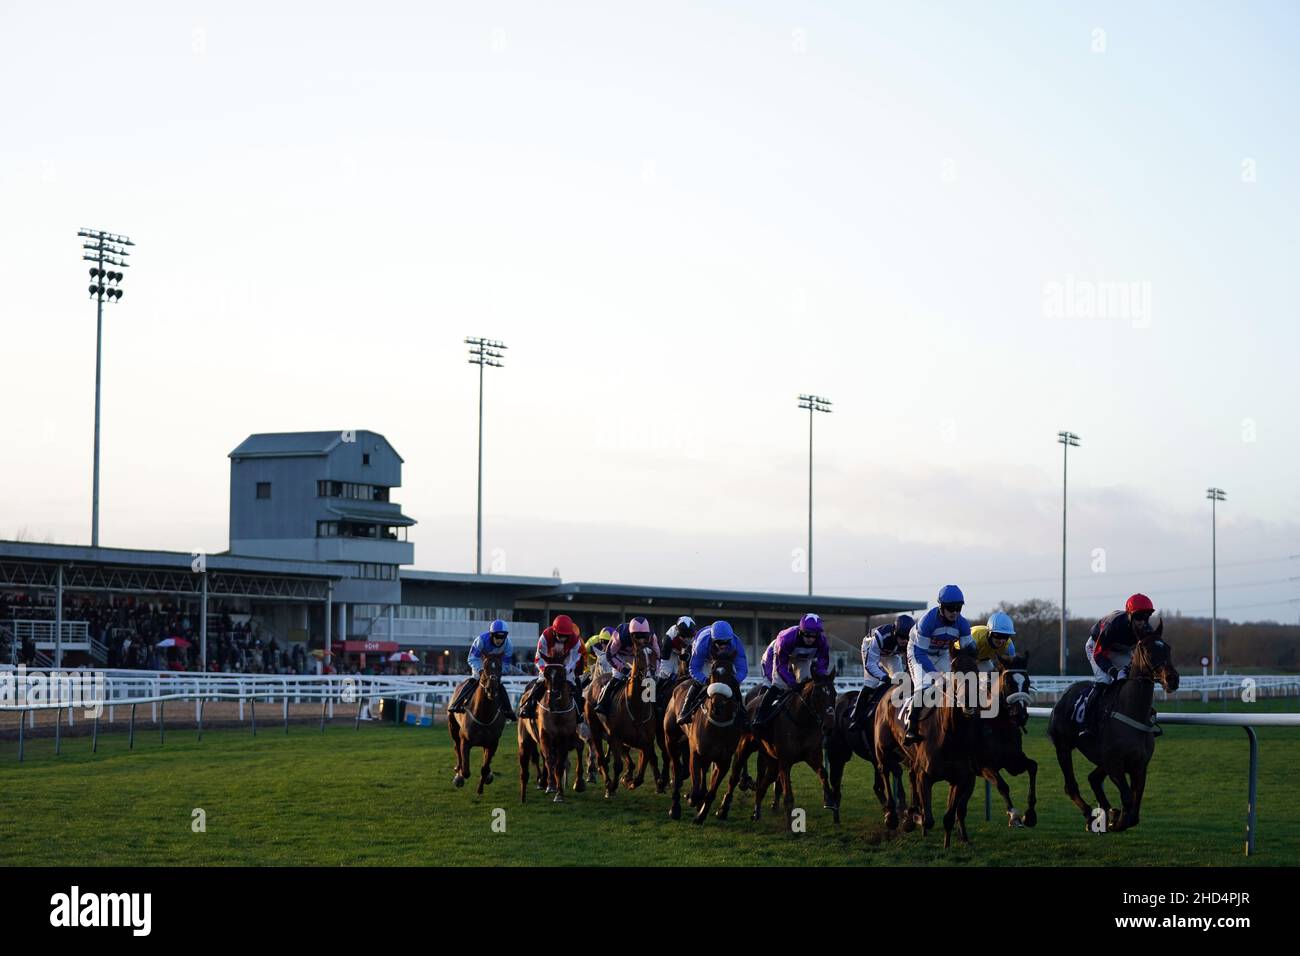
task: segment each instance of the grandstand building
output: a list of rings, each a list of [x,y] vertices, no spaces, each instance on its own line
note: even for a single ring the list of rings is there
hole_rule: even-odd
[[[82,664],[192,668],[205,659],[209,668],[370,667],[397,650],[413,650],[433,672],[460,672],[470,641],[498,616],[511,622],[518,665],[527,670],[539,631],[555,613],[568,613],[586,634],[640,613],[661,632],[685,613],[704,623],[723,617],[732,623],[756,664],[765,644],[806,610],[821,613],[838,639],[838,663],[850,663],[870,617],[925,607],[921,600],[855,598],[565,581],[555,578],[416,570],[408,529],[416,524],[391,497],[401,484],[402,458],[382,434],[360,431],[253,434],[231,452],[229,551],[215,555],[0,541],[0,663],[15,661],[23,654],[34,664]],[[160,656],[156,643],[169,637],[181,640]]]

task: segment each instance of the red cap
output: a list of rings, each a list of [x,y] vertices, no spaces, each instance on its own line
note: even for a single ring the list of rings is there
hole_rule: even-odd
[[[564,614],[559,614],[554,619],[552,623],[552,627],[558,635],[570,637],[576,637],[579,633],[578,628],[569,616]]]
[[[1130,614],[1141,611],[1154,611],[1154,606],[1151,600],[1145,594],[1137,593],[1129,597],[1125,605],[1126,612]]]

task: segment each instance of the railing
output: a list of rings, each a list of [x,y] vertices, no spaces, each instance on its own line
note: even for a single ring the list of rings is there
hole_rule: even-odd
[[[52,620],[15,619],[8,622],[8,629],[18,641],[31,640],[39,650],[53,650],[56,643],[56,622]],[[85,621],[66,620],[62,622],[63,634],[62,645],[64,650],[90,650],[89,624]]]
[[[368,640],[386,640],[414,646],[431,645],[469,646],[474,638],[486,630],[490,622],[475,620],[443,620],[395,617],[390,635],[388,617],[381,615],[371,618],[361,618],[356,623],[358,627],[364,626],[361,632]],[[515,621],[510,623],[510,638],[517,651],[531,651],[539,637],[539,627],[536,623]]]

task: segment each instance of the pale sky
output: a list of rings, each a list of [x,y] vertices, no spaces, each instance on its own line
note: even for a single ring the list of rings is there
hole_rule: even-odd
[[[227,546],[229,451],[251,432],[365,427],[385,434],[407,462],[397,499],[414,519],[417,568],[465,571],[473,567],[477,381],[461,340],[472,333],[508,342],[507,368],[488,372],[484,548],[505,572],[648,584],[804,591],[792,552],[806,542],[807,423],[797,393],[830,396],[836,413],[816,419],[816,591],[831,594],[929,599],[943,582],[962,584],[974,610],[1033,596],[1060,598],[1061,428],[1083,436],[1070,461],[1070,608],[1100,614],[1140,588],[1168,611],[1209,613],[1210,484],[1228,491],[1219,513],[1219,609],[1229,619],[1300,619],[1300,424],[1297,420],[1300,9],[1289,3],[896,3],[534,4],[307,3],[291,14],[250,3],[0,3],[0,397],[9,439],[0,443],[0,538],[89,541],[95,335],[78,227],[124,232],[137,243],[121,304],[105,307],[101,544],[213,551]],[[1133,290],[1127,313],[1098,316],[1089,294]]]

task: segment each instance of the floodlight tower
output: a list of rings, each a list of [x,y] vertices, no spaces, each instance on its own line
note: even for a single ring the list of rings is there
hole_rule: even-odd
[[[809,410],[809,469],[808,492],[808,524],[807,573],[808,595],[813,595],[813,421],[815,412],[828,413],[832,412],[830,400],[812,394],[799,394],[798,399],[799,403],[798,408]]]
[[[476,574],[481,574],[482,522],[483,425],[483,401],[484,367],[503,367],[503,352],[508,348],[504,343],[479,337],[468,337],[463,340],[469,347],[469,363],[479,365],[478,460],[477,503],[476,568]]]

